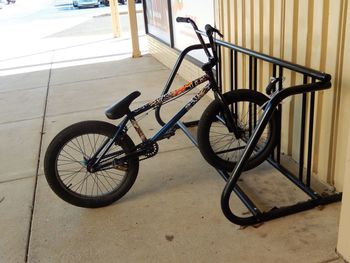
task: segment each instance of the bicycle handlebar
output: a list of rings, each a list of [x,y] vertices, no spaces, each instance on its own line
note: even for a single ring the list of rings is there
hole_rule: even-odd
[[[178,23],[189,23],[191,19],[186,17],[177,17],[176,20]]]
[[[213,37],[213,33],[218,33],[219,37],[223,37],[219,30],[215,28],[208,24],[205,27],[205,33],[199,30],[196,24],[191,18],[185,17],[178,17],[177,16],[176,21],[180,23],[190,23],[195,31],[196,35],[200,42],[209,60],[209,61],[214,58],[216,61],[217,57]],[[203,39],[202,35],[206,35],[208,37],[212,51],[213,55],[213,57],[210,53]]]

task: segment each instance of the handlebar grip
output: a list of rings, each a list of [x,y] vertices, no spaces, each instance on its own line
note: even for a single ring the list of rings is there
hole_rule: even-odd
[[[212,33],[214,29],[210,24],[206,24],[205,27],[206,34],[207,33]]]
[[[190,22],[190,18],[184,17],[177,17],[176,20],[178,23],[189,23]]]
[[[208,36],[212,36],[214,34],[212,33],[217,33],[220,37],[224,37],[223,36],[219,30],[209,24],[207,24],[206,26],[205,24],[205,29],[206,33]]]

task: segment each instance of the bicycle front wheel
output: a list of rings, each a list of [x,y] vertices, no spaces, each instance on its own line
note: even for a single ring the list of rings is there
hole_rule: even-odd
[[[203,113],[199,122],[198,129],[198,141],[200,152],[207,162],[216,168],[228,171],[232,171],[234,167],[241,157],[245,147],[253,131],[257,121],[262,114],[262,105],[269,99],[264,95],[256,91],[248,90],[238,90],[229,92],[223,95],[230,110],[231,110],[234,121],[238,129],[239,138],[229,131],[226,125],[223,115],[222,107],[219,101],[215,100],[211,103]],[[254,151],[250,157],[244,170],[248,170],[256,167],[266,160],[276,144],[277,133],[276,114],[273,114],[261,137]]]
[[[62,199],[71,204],[82,207],[94,208],[108,205],[116,201],[126,194],[134,183],[138,174],[139,164],[138,157],[130,158],[122,164],[108,169],[91,172],[87,171],[87,162],[105,141],[112,138],[117,131],[117,127],[109,123],[98,121],[86,121],[74,124],[61,131],[51,142],[46,152],[44,162],[44,170],[47,181],[52,190]],[[124,133],[106,153],[112,155],[117,152],[120,157],[131,152],[135,146],[131,139]]]

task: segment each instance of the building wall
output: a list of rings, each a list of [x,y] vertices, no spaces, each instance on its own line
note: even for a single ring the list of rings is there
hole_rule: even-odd
[[[315,127],[313,153],[313,172],[321,180],[334,185],[341,191],[345,168],[345,155],[347,144],[347,135],[349,131],[347,110],[345,105],[349,98],[350,81],[344,69],[350,62],[344,59],[350,55],[344,48],[346,34],[349,34],[346,24],[349,19],[349,9],[348,0],[249,0],[217,0],[219,14],[217,25],[225,36],[225,40],[244,47],[331,74],[333,78],[333,85],[331,90],[318,92],[316,96]],[[300,126],[300,97],[294,97],[290,102],[284,105],[283,120],[284,133],[282,143],[283,152],[296,158],[299,154]],[[263,77],[258,80],[262,92],[272,72],[268,67],[263,65],[261,69]],[[285,86],[292,85],[300,81],[297,76],[292,75],[286,78]],[[248,85],[243,76],[240,81],[243,88]],[[246,68],[245,61],[241,61],[242,68]],[[228,82],[228,77],[224,79]]]
[[[348,130],[350,111],[349,103],[350,101],[350,86],[347,84],[350,83],[350,74],[345,74],[350,71],[350,65],[349,61],[344,60],[342,84],[343,87],[341,91],[340,102],[339,109],[340,107],[339,121],[342,125],[341,130],[339,130],[337,150],[342,152],[346,152],[346,154],[342,155],[340,161],[345,163],[345,167],[337,167],[338,169],[343,168],[344,175],[343,190],[343,196],[341,214],[340,221],[338,245],[337,250],[349,263],[350,261],[350,213],[350,145],[348,142],[350,139],[350,135]],[[347,14],[346,39],[344,47],[344,57],[350,59],[350,11],[348,7]],[[341,141],[346,135],[348,139],[347,141]]]
[[[333,84],[332,89],[316,93],[315,123],[313,151],[313,173],[322,181],[335,185],[338,190],[342,190],[342,185],[345,172],[345,163],[347,144],[347,136],[349,132],[349,110],[346,106],[350,98],[350,80],[344,69],[349,67],[350,62],[344,58],[350,57],[349,50],[344,48],[346,36],[350,34],[349,29],[346,25],[349,20],[349,7],[348,0],[287,0],[215,0],[215,15],[216,25],[225,36],[224,40],[260,52],[331,74]],[[283,116],[283,122],[282,151],[296,159],[299,154],[301,97],[297,96],[284,105]],[[178,53],[156,40],[150,37],[150,53],[170,67],[175,63]],[[192,79],[201,74],[200,70],[190,62],[186,62],[178,72],[186,79]],[[271,68],[265,65],[261,65],[258,70],[262,73],[258,80],[259,90],[263,91],[271,75]],[[243,71],[238,82],[242,88],[246,88],[248,82],[246,78],[247,62],[243,58],[239,62]],[[287,72],[287,76],[284,86],[293,85],[301,81],[301,78]],[[229,71],[223,77],[223,88],[228,87]],[[229,61],[224,58],[222,63],[228,65]]]
[[[342,202],[342,206],[339,226],[338,239],[338,243],[337,250],[343,258],[349,262],[350,262],[350,251],[349,247],[350,241],[350,177],[346,176],[344,180],[344,182],[343,186],[344,192]],[[350,147],[348,147],[348,152],[347,165],[346,167],[347,171],[350,171]]]

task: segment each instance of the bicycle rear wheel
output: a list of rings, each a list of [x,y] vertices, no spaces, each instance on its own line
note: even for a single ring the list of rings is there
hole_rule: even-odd
[[[256,91],[246,90],[238,90],[229,92],[223,95],[226,101],[227,105],[231,110],[233,118],[239,130],[239,138],[229,131],[225,123],[223,116],[222,107],[219,101],[215,100],[211,103],[203,113],[199,122],[198,129],[198,143],[200,151],[207,162],[216,168],[224,170],[231,171],[239,160],[259,118],[262,114],[261,106],[269,99],[264,95]],[[276,145],[277,131],[276,118],[276,114],[274,114],[265,129],[254,151],[250,157],[247,164],[244,169],[249,170],[259,165],[266,160]]]
[[[137,157],[131,158],[121,165],[105,170],[101,170],[94,172],[87,171],[87,162],[101,145],[108,139],[112,138],[116,131],[117,127],[109,123],[98,121],[84,121],[70,126],[61,131],[51,142],[46,152],[44,162],[44,170],[47,181],[52,190],[62,199],[71,204],[82,207],[94,208],[108,205],[116,201],[126,194],[134,183],[138,173],[139,165],[139,161]],[[119,157],[131,152],[135,146],[131,139],[124,133],[109,150],[106,154],[119,152]]]

